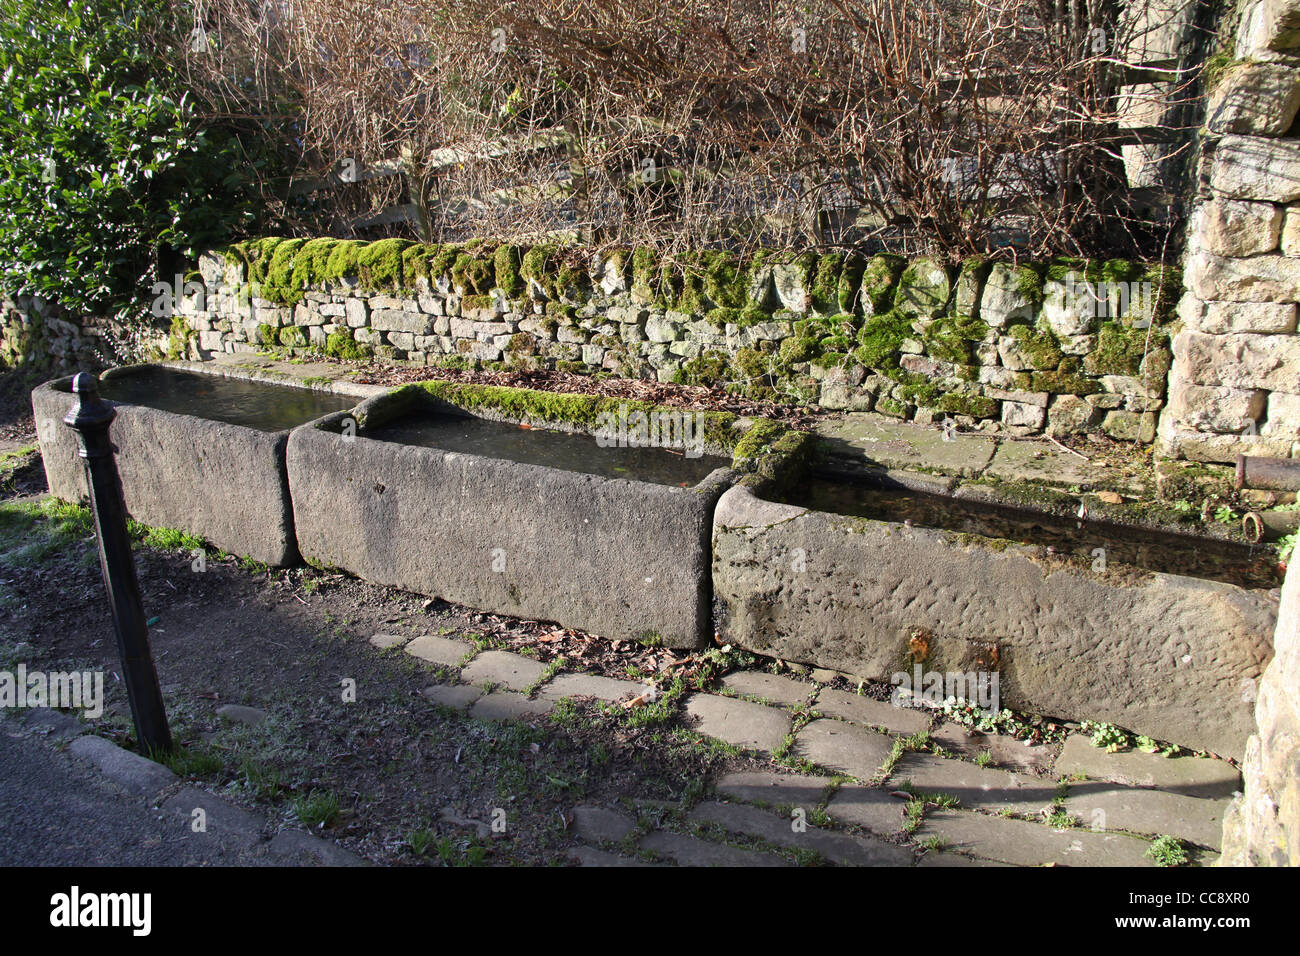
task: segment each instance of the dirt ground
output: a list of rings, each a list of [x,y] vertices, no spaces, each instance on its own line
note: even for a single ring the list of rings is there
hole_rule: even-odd
[[[178,750],[173,769],[249,808],[281,815],[296,824],[306,815],[328,818],[318,831],[374,861],[391,864],[555,864],[565,862],[568,817],[574,804],[622,799],[671,803],[698,798],[721,773],[771,764],[686,731],[678,694],[651,708],[634,711],[583,702],[535,722],[493,725],[430,703],[419,691],[450,675],[397,649],[378,651],[368,639],[375,634],[438,634],[511,650],[548,661],[562,654],[571,666],[622,679],[680,675],[682,688],[707,685],[731,663],[757,663],[742,655],[712,654],[694,657],[482,613],[310,568],[271,571],[231,557],[154,544],[137,546],[137,565],[159,677]],[[106,712],[93,729],[131,748],[133,731],[91,529],[84,515],[41,508],[45,484],[25,392],[32,384],[10,373],[0,377],[0,434],[5,442],[0,482],[0,669],[25,662],[29,670],[104,669]],[[269,712],[267,721],[252,729],[217,717],[222,703],[246,704]],[[497,807],[507,810],[505,834],[480,835]],[[343,681],[355,681],[356,702],[344,702]]]

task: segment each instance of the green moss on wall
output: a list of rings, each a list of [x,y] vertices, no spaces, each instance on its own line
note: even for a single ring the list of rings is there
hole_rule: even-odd
[[[817,259],[815,271],[812,278],[811,296],[813,309],[823,314],[831,314],[843,311],[839,303],[839,284],[846,256],[840,253],[828,253]]]
[[[898,350],[904,340],[912,335],[911,321],[908,317],[892,312],[867,319],[858,335],[858,347],[854,353],[855,359],[868,368],[881,370],[897,367]]]
[[[338,283],[345,278],[356,278],[358,271],[358,258],[365,243],[355,240],[340,240],[334,244],[325,265],[324,278],[328,282]]]
[[[356,342],[351,329],[338,329],[327,336],[325,351],[327,355],[343,360],[362,360],[370,358],[373,354],[373,350],[369,344]]]
[[[357,263],[360,282],[369,289],[396,291],[401,289],[404,276],[402,253],[413,244],[405,239],[390,238],[368,243],[359,251]]]
[[[1018,347],[1025,353],[1034,369],[1040,371],[1053,370],[1059,367],[1064,356],[1060,349],[1055,335],[1049,329],[1035,329],[1023,323],[1018,323],[1008,327],[1005,332],[1016,341]]]
[[[525,283],[521,273],[521,253],[519,247],[509,244],[502,244],[496,250],[493,258],[494,264],[495,284],[509,299],[516,299],[523,295],[525,288]]]
[[[952,391],[939,396],[931,406],[934,410],[947,413],[964,415],[979,419],[995,418],[999,414],[1000,404],[995,400],[984,396]]]
[[[898,284],[906,265],[906,260],[899,256],[880,254],[872,257],[864,269],[860,285],[859,309],[865,313],[869,312],[874,315],[879,315],[889,312],[893,307]]]

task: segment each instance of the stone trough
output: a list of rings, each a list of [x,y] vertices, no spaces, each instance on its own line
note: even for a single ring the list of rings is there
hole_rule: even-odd
[[[904,521],[876,520],[768,499],[741,485],[722,495],[715,513],[713,581],[723,640],[757,653],[843,671],[861,678],[899,681],[919,663],[926,674],[998,674],[1001,706],[1052,716],[1103,721],[1156,738],[1240,759],[1253,725],[1254,687],[1272,653],[1271,638],[1277,614],[1277,590],[1111,563],[1107,566],[1067,559],[1054,549]]]
[[[553,399],[515,389],[483,390],[439,398],[417,385],[360,404],[354,416],[334,415],[292,432],[287,459],[299,545],[307,561],[342,568],[366,579],[488,611],[584,629],[606,637],[658,641],[675,648],[701,647],[711,633],[710,536],[714,503],[736,478],[727,457],[676,476],[670,471],[657,482],[639,479],[635,463],[624,472],[595,465],[615,450],[598,445],[590,418],[583,424],[525,410],[527,402]],[[561,431],[559,458],[528,459],[535,439],[545,443]],[[464,445],[461,432],[478,433],[488,419],[507,422],[500,433]],[[501,401],[470,408],[466,395],[495,394]],[[560,396],[580,411],[602,401],[582,396]],[[636,451],[675,460],[666,448],[640,448]],[[719,454],[727,449],[715,443],[699,450]]]
[[[222,550],[275,566],[293,564],[298,557],[285,463],[285,451],[290,429],[322,414],[353,406],[358,398],[328,391],[261,382],[184,367],[141,365],[110,369],[101,376],[100,393],[116,406],[117,416],[110,427],[125,504],[131,516],[145,525],[179,529],[198,535]],[[74,502],[88,500],[86,480],[74,433],[61,422],[74,403],[70,376],[41,385],[31,395],[48,486],[55,497]]]

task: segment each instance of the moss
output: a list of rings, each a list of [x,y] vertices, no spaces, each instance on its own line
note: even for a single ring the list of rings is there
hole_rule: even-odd
[[[633,279],[631,289],[634,296],[644,301],[653,301],[659,297],[659,281],[660,277],[659,258],[657,251],[648,247],[637,247],[633,254]]]
[[[1044,269],[1028,264],[1019,264],[1014,267],[1014,275],[1017,292],[1025,299],[1036,307],[1041,306],[1044,298]]]
[[[855,358],[864,366],[874,369],[883,369],[897,367],[898,350],[905,339],[912,335],[911,321],[905,316],[892,312],[871,318],[863,326],[858,335],[859,346],[854,353]]]
[[[320,287],[324,282],[330,257],[338,240],[327,238],[320,238],[307,241],[297,251],[293,258],[292,269],[288,284],[295,293],[295,301],[301,297],[301,289]]]
[[[436,251],[436,247],[421,243],[415,243],[402,251],[402,286],[408,289],[416,289],[419,280],[423,279],[427,282],[431,280],[429,269],[429,259]]]
[[[1060,349],[1055,335],[1049,329],[1035,329],[1023,323],[1018,323],[1008,327],[1005,333],[1016,341],[1017,345],[1028,357],[1034,369],[1039,371],[1052,370],[1059,367],[1064,356]]]
[[[493,310],[493,300],[491,296],[470,294],[472,295],[465,295],[462,299],[462,306],[464,311],[467,312],[474,310]]]
[[[880,254],[872,257],[864,269],[860,285],[859,303],[861,310],[876,315],[886,313],[892,309],[898,284],[907,263],[902,257],[886,254]]]
[[[282,237],[266,237],[261,239],[251,240],[246,247],[248,256],[248,278],[250,282],[259,284],[265,281],[267,270],[270,264],[275,248],[286,240]]]
[[[760,378],[768,373],[770,366],[767,356],[756,348],[750,347],[743,347],[737,351],[733,359],[733,364],[745,380],[750,380]]]
[[[173,314],[170,322],[169,333],[165,353],[168,358],[175,360],[185,358],[188,354],[190,341],[198,335],[190,326],[186,317],[180,314]],[[19,352],[20,356],[29,347],[24,343],[24,350]]]
[[[984,396],[958,392],[948,392],[937,399],[931,407],[938,411],[969,416],[978,419],[994,418],[999,414],[1000,406],[996,400]]]
[[[898,388],[898,398],[912,404],[927,407],[934,407],[943,394],[942,388],[936,383],[921,376],[909,376],[908,380]]]
[[[747,278],[738,257],[734,253],[723,251],[710,251],[701,255],[705,282],[705,293],[717,308],[728,309],[742,309],[747,305],[748,287]]]
[[[674,375],[674,381],[679,384],[706,386],[712,386],[720,384],[727,380],[730,364],[729,358],[725,354],[711,349],[684,363]]]
[[[285,304],[293,304],[301,298],[302,290],[293,286],[292,279],[294,256],[305,243],[304,239],[288,239],[276,244],[266,269],[261,288],[261,295],[268,300]]]
[[[827,253],[818,259],[812,281],[811,295],[813,308],[824,315],[844,311],[839,302],[839,283],[846,257],[840,253]]]
[[[1119,321],[1108,321],[1101,324],[1096,348],[1084,358],[1084,370],[1097,375],[1119,375],[1134,376],[1140,374],[1144,357],[1148,350],[1164,349],[1168,340],[1168,334],[1163,330],[1130,327]]]
[[[461,254],[461,245],[448,243],[439,245],[436,251],[428,260],[428,270],[431,281],[436,284],[439,279],[446,279],[450,281],[453,266]]]
[[[495,281],[495,262],[490,258],[481,258],[468,251],[461,251],[451,269],[452,283],[463,295],[488,295]],[[465,249],[470,248],[467,243]]]
[[[901,419],[906,419],[910,417],[910,407],[904,403],[889,397],[882,397],[875,403],[875,410],[882,414]]]
[[[806,361],[816,357],[820,352],[818,339],[811,336],[790,336],[782,341],[778,353],[780,362],[785,365]]]
[[[578,268],[572,262],[561,261],[556,271],[554,283],[555,293],[559,298],[574,301],[585,299],[589,297],[591,291],[590,276],[585,268]]]
[[[515,299],[523,295],[525,285],[521,272],[521,255],[518,247],[510,244],[501,244],[496,250],[493,257],[495,284],[508,298]]]
[[[373,355],[373,350],[368,344],[355,342],[351,329],[339,329],[327,336],[325,351],[327,355],[344,360],[362,360],[367,359]]]
[[[661,290],[664,297],[661,301],[663,307],[686,313],[701,313],[705,311],[706,279],[704,268],[699,256],[687,253],[664,261],[661,266]]]
[[[366,244],[355,240],[340,240],[335,243],[325,264],[323,276],[325,281],[337,283],[345,277],[356,278],[358,271],[358,260],[361,250]]]
[[[287,348],[302,348],[307,346],[308,342],[307,334],[301,327],[295,326],[289,326],[280,328],[278,338],[279,344]]]
[[[603,416],[619,414],[621,410],[651,413],[665,411],[680,413],[682,409],[668,409],[631,399],[564,393],[545,392],[518,388],[440,381],[427,381],[403,388],[419,389],[440,400],[467,411],[490,409],[512,420],[562,423],[592,430],[603,423]],[[733,428],[737,417],[730,412],[695,412],[703,418],[705,442],[730,449],[737,443]]]
[[[512,335],[506,349],[506,351],[512,354],[533,354],[535,351],[535,341],[532,336],[526,333],[521,332]]]
[[[944,315],[926,327],[922,337],[927,353],[938,360],[960,365],[971,365],[974,359],[972,342],[983,340],[990,329],[983,321],[960,315]]]
[[[735,445],[732,456],[737,460],[752,459],[768,452],[773,441],[782,436],[786,430],[784,426],[777,422],[764,419],[755,422]]]
[[[520,278],[525,281],[531,280],[543,289],[549,297],[554,297],[554,281],[552,264],[559,248],[553,244],[539,244],[531,247],[521,258],[519,270]]]
[[[858,298],[867,264],[865,258],[852,253],[845,256],[842,264],[839,278],[836,285],[836,298],[838,309],[841,313],[855,313],[860,305]]]
[[[402,254],[412,243],[408,240],[394,238],[380,240],[366,244],[359,252],[357,261],[359,278],[362,285],[371,289],[397,291],[401,288],[403,280],[403,263]]]
[[[271,346],[275,345],[278,339],[277,328],[266,323],[260,323],[257,328],[257,343],[262,345]]]
[[[1091,378],[1069,371],[1060,370],[1034,372],[1031,377],[1031,390],[1057,394],[1089,395],[1102,391],[1100,384]]]
[[[550,318],[555,320],[559,323],[570,324],[576,321],[577,313],[576,307],[564,304],[555,300],[546,302],[545,309],[545,315]]]

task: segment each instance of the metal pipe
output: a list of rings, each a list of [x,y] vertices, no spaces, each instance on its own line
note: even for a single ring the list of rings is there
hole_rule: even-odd
[[[71,388],[79,401],[63,421],[77,433],[80,456],[84,459],[98,542],[102,575],[108,598],[138,743],[148,754],[171,752],[173,745],[150,646],[141,595],[126,522],[126,510],[108,432],[117,410],[99,398],[95,374],[84,372],[76,374]]]
[[[1247,488],[1280,491],[1300,491],[1300,460],[1259,457],[1249,457],[1239,454],[1237,458],[1235,487],[1238,491]]]

